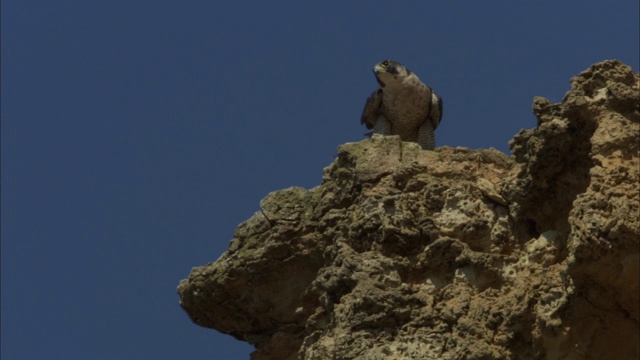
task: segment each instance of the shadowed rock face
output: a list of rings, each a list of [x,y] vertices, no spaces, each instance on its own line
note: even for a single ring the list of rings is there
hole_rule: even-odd
[[[178,287],[181,305],[196,324],[226,333],[257,346],[252,359],[603,359],[639,358],[639,265],[640,209],[638,156],[640,143],[639,76],[619,61],[606,61],[594,65],[571,80],[572,88],[559,105],[542,98],[535,98],[533,110],[539,121],[537,129],[520,131],[510,143],[513,157],[496,151],[441,147],[434,151],[423,151],[415,144],[401,142],[394,136],[341,145],[335,162],[325,169],[322,184],[310,190],[295,187],[274,192],[260,202],[260,211],[238,227],[227,251],[215,262],[195,269]]]

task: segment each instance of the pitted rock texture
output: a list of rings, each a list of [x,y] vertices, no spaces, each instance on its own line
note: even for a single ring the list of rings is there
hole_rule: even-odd
[[[628,359],[640,357],[639,295],[640,179],[638,166],[640,141],[639,76],[619,61],[597,63],[570,81],[572,87],[561,103],[553,104],[542,98],[534,99],[534,113],[539,121],[537,129],[521,131],[511,142],[512,157],[496,151],[445,147],[423,152],[415,143],[402,143],[396,135],[339,146],[337,160],[325,169],[322,184],[310,190],[295,187],[271,193],[260,202],[260,211],[238,227],[227,251],[215,262],[195,269],[178,287],[181,305],[196,324],[229,334],[256,346],[252,359]]]

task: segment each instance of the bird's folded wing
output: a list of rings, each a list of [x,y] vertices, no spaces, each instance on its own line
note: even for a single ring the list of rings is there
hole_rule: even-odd
[[[371,94],[367,99],[361,118],[361,124],[365,124],[368,129],[374,128],[378,114],[382,99],[382,90],[378,89]]]
[[[432,89],[432,96],[430,110],[429,119],[434,129],[438,126],[441,120],[443,111],[443,103],[442,98],[438,95]]]

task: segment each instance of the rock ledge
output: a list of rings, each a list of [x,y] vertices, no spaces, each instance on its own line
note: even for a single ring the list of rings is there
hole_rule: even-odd
[[[619,359],[640,357],[640,258],[639,251],[640,225],[639,165],[640,136],[640,77],[619,61],[603,61],[572,78],[571,88],[561,103],[553,104],[543,98],[534,98],[533,110],[539,122],[537,129],[520,131],[510,143],[513,157],[497,151],[442,147],[434,151],[422,151],[417,144],[401,142],[394,136],[340,145],[336,161],[325,169],[322,184],[310,190],[295,187],[270,193],[260,204],[260,211],[238,226],[228,249],[216,262],[195,269],[179,286],[180,303],[194,323],[226,333],[256,346],[252,359]]]

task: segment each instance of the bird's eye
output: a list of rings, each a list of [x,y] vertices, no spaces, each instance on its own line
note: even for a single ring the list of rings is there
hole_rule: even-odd
[[[387,67],[389,63],[388,60],[386,60],[382,62],[382,65],[386,67],[386,65]]]

